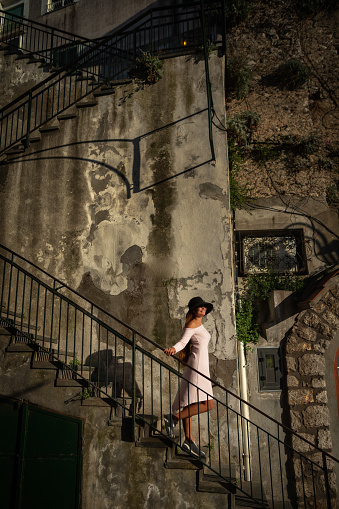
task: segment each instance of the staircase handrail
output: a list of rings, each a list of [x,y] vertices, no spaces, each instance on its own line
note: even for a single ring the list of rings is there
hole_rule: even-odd
[[[70,36],[68,37],[74,38],[72,39],[68,39],[72,42],[76,37],[76,40],[81,40],[89,43],[93,43],[93,39],[87,38],[87,37],[72,33],[59,28],[56,28],[48,24],[44,24],[16,14],[12,13],[10,13],[2,9],[0,9],[0,15],[2,14],[16,18],[20,19],[23,22],[28,22],[39,27],[44,31],[49,31],[45,29],[49,29],[52,31],[57,32],[63,35]],[[1,32],[1,27],[0,29],[0,34]]]
[[[61,68],[41,82],[31,88],[29,91],[25,92],[5,106],[0,110],[0,114],[2,114],[8,109],[25,98],[28,97],[30,92],[36,91],[39,87],[48,83],[60,74],[65,73],[72,69],[74,69],[77,64],[89,57],[92,52],[97,50],[103,46],[105,50],[110,49],[110,50],[114,49],[118,51],[116,47],[109,46],[113,39],[125,33],[127,29],[128,29],[140,21],[143,20],[147,21],[147,18],[155,11],[163,12],[174,9],[178,9],[178,7],[168,6],[170,7],[162,6],[164,7],[148,8],[145,12],[133,19],[128,23],[119,28],[103,38],[91,40],[84,38],[87,43],[96,43],[84,53],[67,65]],[[197,1],[190,4],[185,5],[185,8],[192,7],[199,7],[201,2]],[[27,18],[17,17],[24,20]],[[42,24],[38,23],[39,27]],[[75,34],[70,34],[76,37]],[[0,11],[1,13],[6,11]],[[42,25],[44,27],[47,25]]]
[[[56,283],[60,285],[61,289],[66,289],[81,299],[85,301],[92,307],[105,314],[134,334],[136,334],[150,344],[163,352],[164,347],[120,319],[78,292],[62,281],[49,273],[44,269],[0,243],[0,248],[23,261],[36,269],[52,280]],[[241,403],[245,404],[257,412],[261,415],[280,427],[286,432],[295,436],[303,442],[311,446],[329,458],[339,463],[339,460],[329,453],[318,447],[282,423],[276,420],[269,415],[253,405],[225,387],[219,382],[195,369],[194,367],[190,366],[190,369],[212,383],[212,385],[221,389],[226,393],[238,400]],[[177,356],[171,356],[183,366],[187,366],[187,364]],[[41,284],[47,287],[52,291],[58,292],[45,283],[41,282]],[[19,269],[24,270],[12,261],[8,259],[7,260],[11,263],[15,264]],[[161,361],[163,364],[172,369],[171,366],[163,361]],[[83,308],[81,309],[86,313],[89,313]],[[62,296],[66,300],[70,300],[66,297]]]

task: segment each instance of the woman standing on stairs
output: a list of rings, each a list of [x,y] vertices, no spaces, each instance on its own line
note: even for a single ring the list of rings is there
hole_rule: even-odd
[[[190,368],[191,367],[210,378],[209,366],[208,345],[210,339],[210,335],[202,324],[202,318],[212,311],[213,307],[211,303],[206,302],[200,297],[193,297],[188,304],[189,309],[186,318],[186,324],[180,341],[173,346],[165,349],[164,353],[170,356],[175,354],[185,349],[189,350],[187,365],[184,370],[179,390],[174,400],[172,407],[172,413],[164,416],[167,434],[174,437],[174,430],[179,420],[183,420],[183,426],[185,434],[185,440],[181,448],[199,457],[204,458],[206,454],[198,448],[194,441],[192,434],[191,417],[209,411],[213,408],[213,395],[211,382],[206,378]]]

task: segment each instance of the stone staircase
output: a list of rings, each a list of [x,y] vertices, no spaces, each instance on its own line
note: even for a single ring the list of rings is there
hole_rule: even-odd
[[[131,442],[132,420],[130,412],[126,411],[132,404],[132,398],[122,395],[115,397],[115,401],[109,398],[85,394],[90,387],[90,376],[91,370],[89,366],[78,366],[85,378],[80,377],[61,362],[66,352],[57,351],[60,361],[50,357],[38,344],[55,344],[55,341],[37,336],[37,342],[30,341],[26,335],[2,321],[0,325],[0,346],[5,352],[4,357],[13,356],[18,359],[16,369],[25,364],[27,369],[34,371],[34,379],[48,379],[47,389],[51,392],[46,397],[58,400],[67,396],[67,402],[73,401],[77,404],[78,410],[86,418],[86,411],[104,411],[107,418],[106,423],[107,427],[115,428],[123,441]],[[173,481],[184,472],[190,472],[191,483],[192,489],[199,493],[209,493],[213,497],[217,497],[218,503],[210,507],[228,508],[245,507],[259,508],[264,506],[249,500],[236,489],[237,478],[231,478],[229,483],[207,469],[200,461],[181,450],[179,440],[173,441],[168,439],[161,434],[161,424],[157,416],[140,414],[140,418],[136,417],[136,440],[133,445],[139,449],[152,450],[163,464],[165,471],[165,477]],[[22,397],[26,396],[26,386],[21,389]],[[254,491],[258,489],[258,500],[260,496],[260,487],[254,485]],[[5,367],[0,365],[0,379]],[[140,401],[136,401],[137,405],[141,406]],[[6,393],[6,386],[2,392]],[[62,391],[58,395],[56,391]]]
[[[86,81],[88,86],[96,89],[85,98],[80,100],[74,105],[70,107],[65,111],[49,122],[32,132],[30,136],[30,143],[31,146],[28,150],[25,145],[25,139],[10,148],[0,155],[0,165],[6,165],[12,161],[17,159],[19,155],[30,153],[35,150],[39,150],[42,145],[38,143],[43,142],[43,138],[46,133],[50,134],[59,131],[63,126],[66,121],[73,120],[78,123],[81,119],[81,111],[97,106],[101,96],[105,97],[113,95],[118,87],[132,82],[132,79],[126,79],[112,80],[106,83],[102,87],[97,88],[98,83],[90,78],[79,75],[77,81]],[[43,59],[38,59],[21,53],[20,51],[8,50],[0,46],[0,51],[6,59],[15,56],[17,60],[25,60],[27,64],[36,64],[38,72],[42,67],[43,71],[37,74],[43,80],[43,73],[52,73],[56,70],[50,66],[46,66]]]

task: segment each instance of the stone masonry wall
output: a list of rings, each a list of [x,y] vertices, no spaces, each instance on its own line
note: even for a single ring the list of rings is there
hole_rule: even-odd
[[[328,400],[325,376],[325,354],[339,327],[339,280],[337,275],[336,284],[329,289],[324,291],[325,295],[309,309],[303,311],[299,314],[286,342],[286,376],[287,398],[290,415],[290,428],[317,447],[331,453],[332,449],[332,440],[330,428],[330,413],[327,404]],[[314,476],[304,460],[302,469],[300,458],[296,457],[293,464],[296,481],[296,495],[299,507],[304,507],[304,492],[302,479],[304,479],[306,502],[312,507],[313,489],[321,490],[324,500],[324,506],[326,506],[325,484],[323,472],[315,472]],[[317,464],[322,465],[322,457],[321,452],[314,449],[294,436],[292,446],[303,455]],[[337,494],[336,479],[334,471],[334,464],[331,460],[327,462],[330,487],[333,507],[337,507]]]

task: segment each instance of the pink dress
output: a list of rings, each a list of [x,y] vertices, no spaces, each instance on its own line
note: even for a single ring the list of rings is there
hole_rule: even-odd
[[[210,378],[209,364],[208,345],[211,337],[203,325],[196,328],[185,328],[181,340],[174,346],[176,353],[184,349],[184,348],[191,339],[191,349],[188,361],[183,373],[184,379],[181,380],[180,389],[176,395],[172,407],[172,412],[177,413],[179,408],[183,408],[193,403],[206,401],[213,398],[212,385],[210,381],[189,368],[190,366]]]

